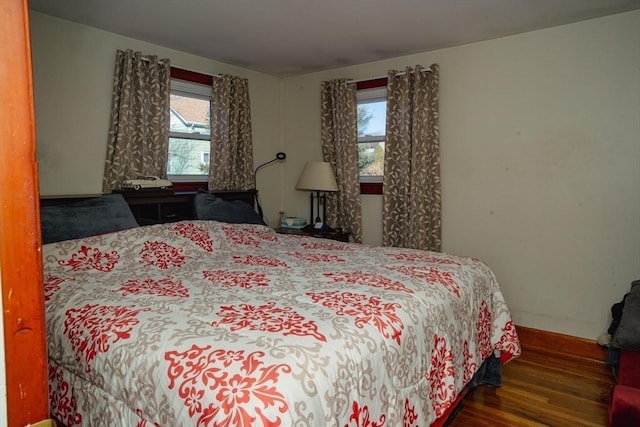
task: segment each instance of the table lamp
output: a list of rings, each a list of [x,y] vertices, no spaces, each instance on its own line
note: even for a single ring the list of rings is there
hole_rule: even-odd
[[[297,190],[310,190],[310,227],[317,231],[330,231],[324,222],[326,219],[326,192],[337,192],[338,188],[330,163],[326,162],[308,161],[305,166],[297,182],[296,187]],[[323,214],[321,219],[320,215],[320,205],[323,204]],[[316,215],[314,221],[314,203],[315,201]]]

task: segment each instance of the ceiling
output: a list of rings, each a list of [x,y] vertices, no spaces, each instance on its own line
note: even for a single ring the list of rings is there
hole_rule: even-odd
[[[29,8],[43,13],[140,40],[246,68],[282,77],[341,67],[465,44],[579,21],[623,12],[640,8],[640,0],[133,0],[29,0]]]

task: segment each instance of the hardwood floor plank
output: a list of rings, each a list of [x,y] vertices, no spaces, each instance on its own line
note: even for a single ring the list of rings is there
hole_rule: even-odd
[[[468,392],[463,401],[463,408],[449,425],[450,427],[481,426],[501,427],[506,426],[595,426],[605,426],[609,393],[614,381],[610,368],[602,361],[556,352],[541,348],[527,348],[519,358],[512,361],[503,367],[503,386],[498,388],[491,388],[484,385]]]

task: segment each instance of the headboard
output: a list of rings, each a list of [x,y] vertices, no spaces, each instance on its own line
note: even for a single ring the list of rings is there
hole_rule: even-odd
[[[154,190],[122,190],[114,191],[114,194],[121,194],[126,201],[139,225],[146,225],[190,219],[195,219],[194,205],[195,191],[177,192],[170,190],[152,189]],[[256,189],[248,190],[215,190],[209,192],[228,202],[239,200],[247,203],[255,209]],[[40,207],[74,203],[102,196],[102,194],[89,195],[53,196],[44,196],[40,198]]]

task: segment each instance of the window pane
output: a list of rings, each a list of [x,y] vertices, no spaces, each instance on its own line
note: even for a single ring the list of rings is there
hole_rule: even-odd
[[[210,135],[210,100],[180,95],[172,93],[170,97],[170,132],[191,133],[195,134],[198,133],[202,135]]]
[[[384,136],[386,131],[386,100],[381,101],[367,102],[361,101],[358,103],[357,114],[357,118],[358,134],[360,137],[365,136]]]
[[[167,173],[171,175],[208,175],[210,154],[210,142],[206,140],[197,140],[171,137],[169,140],[169,152],[167,166]]]
[[[360,176],[384,176],[384,142],[373,142],[371,143],[362,143],[358,144],[359,166],[359,172]]]

